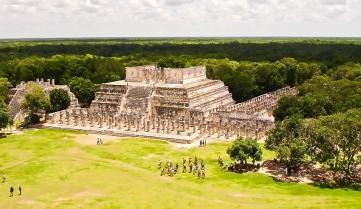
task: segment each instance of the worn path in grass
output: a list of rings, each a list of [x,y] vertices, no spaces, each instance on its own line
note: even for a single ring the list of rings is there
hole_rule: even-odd
[[[177,209],[210,208],[214,209],[253,208],[269,209],[276,208],[325,208],[330,209],[343,208],[352,209],[361,208],[361,192],[343,189],[324,189],[308,185],[275,182],[272,178],[258,173],[250,173],[242,175],[222,171],[217,165],[217,159],[219,155],[228,161],[225,151],[230,142],[211,143],[205,148],[199,148],[179,149],[163,141],[144,139],[124,138],[120,140],[111,139],[105,141],[104,145],[96,145],[89,143],[79,143],[79,139],[88,137],[76,132],[43,129],[34,131],[27,131],[22,134],[0,139],[0,172],[4,171],[7,175],[8,182],[0,185],[0,208],[8,209],[15,208],[23,209],[32,208],[118,208],[130,209],[167,208]],[[201,180],[190,174],[179,174],[174,177],[161,177],[156,167],[159,160],[167,160],[178,162],[180,166],[182,159],[195,156],[206,161],[207,179]],[[10,185],[23,186],[23,195],[19,196],[16,188],[14,197],[8,197]],[[273,153],[265,152],[263,157],[270,159],[274,157]]]

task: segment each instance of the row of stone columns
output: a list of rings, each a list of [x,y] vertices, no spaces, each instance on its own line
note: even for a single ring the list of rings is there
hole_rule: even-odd
[[[205,137],[233,138],[237,137],[249,137],[260,138],[264,137],[267,131],[272,127],[272,123],[252,119],[241,121],[225,119],[223,120],[211,120],[188,118],[179,119],[156,117],[148,117],[147,115],[137,114],[123,114],[117,115],[106,112],[95,112],[88,109],[79,108],[62,111],[48,115],[48,120],[53,124],[58,124],[62,126],[87,127],[103,129],[120,130],[139,132],[153,132],[161,134],[192,135],[199,135]]]

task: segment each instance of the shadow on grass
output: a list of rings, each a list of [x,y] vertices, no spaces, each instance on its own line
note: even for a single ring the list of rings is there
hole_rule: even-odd
[[[361,184],[359,183],[347,183],[337,184],[333,182],[316,182],[308,184],[319,188],[336,189],[352,190],[357,191],[361,191]]]
[[[13,135],[13,133],[1,133],[0,135],[0,139],[7,138],[9,136]]]

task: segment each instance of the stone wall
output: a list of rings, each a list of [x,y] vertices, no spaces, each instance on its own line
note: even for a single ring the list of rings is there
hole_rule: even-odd
[[[199,67],[183,68],[165,68],[163,72],[164,73],[165,83],[174,84],[184,84],[193,83],[202,80],[207,79],[206,76],[206,69],[203,65]]]

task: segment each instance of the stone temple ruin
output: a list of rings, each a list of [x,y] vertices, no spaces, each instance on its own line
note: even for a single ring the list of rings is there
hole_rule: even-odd
[[[70,104],[70,108],[74,108],[79,107],[77,98],[75,96],[70,90],[68,86],[64,85],[55,85],[55,80],[53,79],[47,79],[45,82],[44,79],[36,79],[36,81],[22,82],[14,88],[10,89],[8,101],[9,101],[10,117],[14,120],[21,120],[25,116],[22,112],[20,108],[20,103],[26,92],[26,86],[29,84],[35,84],[40,87],[44,89],[45,93],[50,94],[50,91],[54,89],[63,89],[68,92],[68,94],[71,100]]]
[[[242,136],[249,137],[262,138],[273,125],[272,111],[275,107],[279,98],[284,95],[296,94],[296,89],[288,87],[257,97],[245,102],[236,105],[223,81],[206,79],[206,67],[176,68],[162,68],[152,65],[148,66],[128,67],[126,71],[126,79],[118,81],[102,84],[100,90],[96,93],[96,97],[89,108],[72,108],[47,115],[46,127],[81,130],[96,133],[121,136],[128,136],[158,138],[180,143],[191,143],[202,138],[233,138]]]

